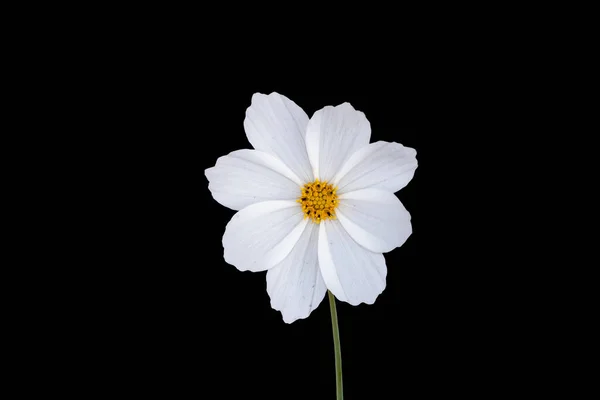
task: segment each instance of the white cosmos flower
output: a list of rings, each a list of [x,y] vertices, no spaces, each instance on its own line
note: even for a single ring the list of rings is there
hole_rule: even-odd
[[[225,261],[242,271],[267,271],[267,291],[274,309],[281,311],[284,321],[288,323],[308,316],[322,301],[328,288],[339,300],[355,305],[362,303],[372,304],[386,286],[387,268],[382,254],[402,245],[412,233],[410,214],[394,194],[408,184],[417,168],[416,151],[400,144],[381,141],[369,144],[371,131],[369,122],[363,113],[354,109],[349,103],[326,107],[316,112],[311,118],[294,102],[277,93],[266,94],[253,94],[244,123],[247,138],[255,150],[238,150],[218,159],[215,166],[205,171],[213,198],[222,205],[238,211],[226,226],[223,242]]]

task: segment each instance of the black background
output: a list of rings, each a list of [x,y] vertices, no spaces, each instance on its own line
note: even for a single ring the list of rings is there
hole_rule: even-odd
[[[416,46],[415,38],[431,34],[427,27],[399,33],[402,23],[380,24],[393,30],[370,40],[353,40],[344,28],[325,40],[279,45],[272,38],[298,28],[285,20],[281,28],[264,23],[265,34],[256,34],[254,28],[232,36],[231,44],[220,43],[228,30],[211,28],[212,15],[191,24],[164,24],[159,19],[132,17],[147,22],[149,29],[131,27],[132,35],[117,34],[108,45],[105,36],[115,28],[102,22],[97,43],[83,34],[81,46],[66,49],[73,62],[58,58],[56,75],[50,68],[56,60],[44,59],[32,64],[48,71],[54,89],[30,96],[43,107],[55,106],[48,116],[30,115],[43,125],[38,138],[26,136],[28,142],[49,149],[37,172],[48,175],[49,189],[36,192],[31,199],[53,223],[26,225],[46,246],[30,245],[18,256],[34,254],[42,258],[21,270],[38,286],[11,299],[16,303],[33,303],[16,324],[27,343],[15,346],[21,362],[38,374],[23,385],[50,393],[74,392],[77,398],[126,396],[135,397],[188,398],[333,399],[335,395],[334,356],[327,299],[306,319],[287,325],[269,305],[264,273],[242,273],[223,261],[221,238],[226,224],[234,212],[216,203],[209,193],[204,172],[219,156],[249,146],[243,130],[244,114],[254,92],[285,94],[310,115],[324,106],[348,102],[365,113],[372,126],[371,140],[396,141],[416,149],[419,166],[412,181],[397,194],[412,215],[413,234],[403,246],[385,255],[388,267],[387,286],[374,305],[353,307],[338,301],[346,399],[426,398],[451,395],[487,398],[502,392],[523,394],[515,388],[533,377],[540,364],[555,358],[546,330],[531,330],[545,313],[554,317],[555,308],[543,304],[548,297],[535,294],[537,288],[561,292],[561,285],[545,286],[540,281],[547,264],[520,255],[514,236],[525,235],[523,249],[535,240],[534,231],[522,223],[531,220],[512,213],[528,197],[505,171],[522,165],[513,158],[534,127],[523,130],[510,116],[529,112],[532,102],[502,62],[497,71],[498,55],[482,58],[481,51],[495,48],[485,41],[462,52],[457,48],[466,41],[441,32],[428,45]],[[520,76],[521,60],[509,68]],[[317,22],[307,30],[322,34]],[[528,175],[524,187],[538,179]],[[78,31],[69,31],[69,38],[80,36]],[[539,207],[531,203],[526,214]]]

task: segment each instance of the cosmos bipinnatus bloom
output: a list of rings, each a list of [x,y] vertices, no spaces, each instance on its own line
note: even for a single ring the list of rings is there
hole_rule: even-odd
[[[355,305],[362,303],[372,304],[386,286],[387,269],[383,254],[401,246],[412,233],[410,214],[394,194],[408,184],[417,168],[416,151],[397,143],[380,142],[370,143],[371,127],[365,115],[347,103],[324,107],[309,118],[303,110],[288,98],[277,93],[266,94],[253,94],[244,123],[246,135],[254,150],[247,149],[235,151],[218,159],[215,166],[205,171],[211,193],[220,204],[238,211],[227,225],[223,237],[224,259],[241,271],[267,271],[267,289],[273,309],[279,310],[287,323],[306,317],[320,304],[328,289],[339,300]]]

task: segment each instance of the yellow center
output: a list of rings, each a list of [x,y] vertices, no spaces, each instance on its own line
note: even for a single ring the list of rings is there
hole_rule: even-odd
[[[337,188],[326,182],[321,182],[317,179],[312,183],[308,183],[301,187],[301,195],[297,201],[301,204],[304,214],[304,218],[311,218],[313,222],[319,224],[322,220],[335,219],[334,211],[339,202],[336,192]]]

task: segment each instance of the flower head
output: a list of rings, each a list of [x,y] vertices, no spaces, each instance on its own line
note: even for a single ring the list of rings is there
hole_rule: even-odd
[[[277,93],[266,94],[253,94],[244,123],[246,134],[254,150],[239,150],[219,158],[215,166],[205,171],[213,198],[223,205],[238,211],[227,225],[223,239],[225,261],[242,271],[267,271],[267,291],[274,309],[281,311],[284,321],[289,323],[307,316],[320,304],[328,288],[339,300],[355,305],[362,303],[372,304],[385,287],[387,268],[382,254],[402,245],[412,233],[411,216],[394,194],[408,184],[417,168],[416,151],[397,143],[377,142],[369,144],[371,129],[365,115],[347,103],[319,110],[309,119],[306,113],[292,101]]]

